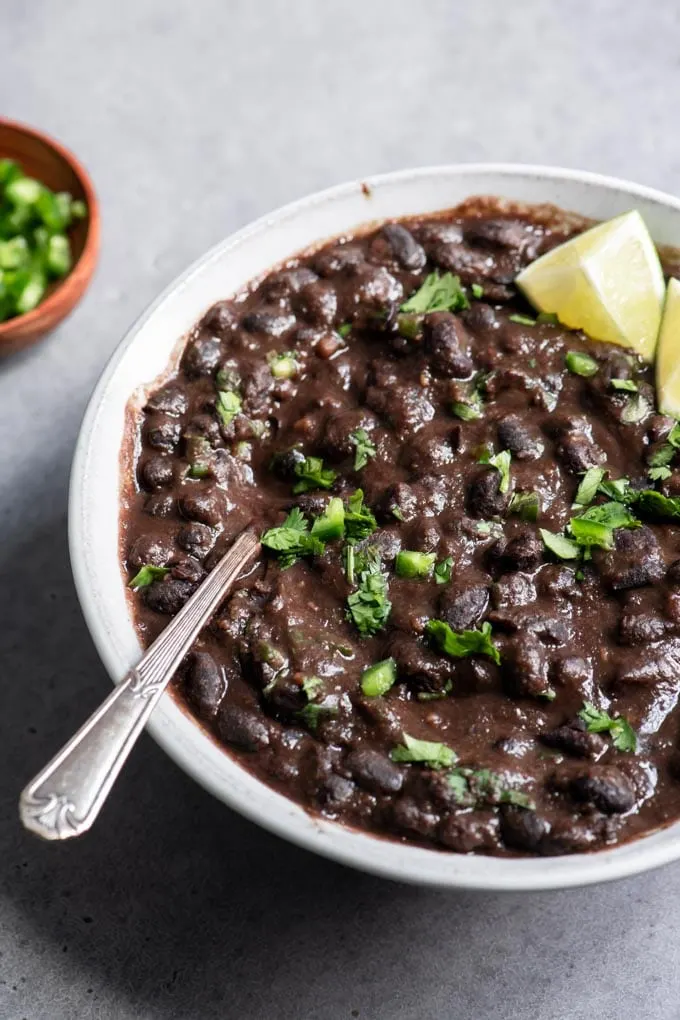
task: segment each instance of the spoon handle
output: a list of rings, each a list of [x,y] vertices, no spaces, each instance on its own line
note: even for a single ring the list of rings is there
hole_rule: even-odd
[[[234,543],[205,581],[149,648],[140,661],[53,759],[28,785],[20,795],[19,812],[23,826],[45,839],[64,840],[81,834],[91,827],[138,736],[186,653],[239,574],[260,549],[259,539],[252,531],[245,531]]]

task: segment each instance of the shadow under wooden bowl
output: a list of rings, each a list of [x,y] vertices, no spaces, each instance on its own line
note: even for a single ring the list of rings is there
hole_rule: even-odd
[[[97,262],[100,242],[100,220],[99,205],[89,175],[71,152],[49,136],[18,123],[0,117],[0,158],[9,158],[18,162],[25,173],[41,182],[54,191],[69,191],[74,198],[84,201],[87,207],[87,217],[75,223],[68,231],[73,255],[73,267],[65,278],[51,284],[42,302],[30,312],[0,323],[0,355],[10,353],[35,343],[54,329],[78,304],[89,284]]]

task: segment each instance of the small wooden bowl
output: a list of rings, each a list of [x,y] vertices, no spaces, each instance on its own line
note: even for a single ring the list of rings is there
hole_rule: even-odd
[[[6,354],[31,345],[53,330],[77,305],[89,284],[97,262],[100,242],[100,222],[99,205],[90,179],[84,168],[68,150],[49,136],[16,122],[0,118],[0,158],[11,158],[19,163],[26,174],[37,179],[55,191],[66,191],[86,203],[88,213],[85,219],[77,222],[69,231],[73,255],[73,267],[65,278],[52,284],[42,302],[34,309],[26,314],[0,323],[0,354]]]

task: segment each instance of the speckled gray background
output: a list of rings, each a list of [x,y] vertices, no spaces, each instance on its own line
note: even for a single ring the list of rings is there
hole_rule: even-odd
[[[107,682],[82,621],[70,576],[66,547],[67,475],[84,404],[104,364],[131,320],[186,264],[230,231],[284,202],[346,178],[412,165],[489,159],[545,162],[609,172],[679,192],[680,7],[677,2],[497,0],[287,0],[63,0],[0,1],[0,110],[57,134],[80,155],[94,176],[103,207],[103,254],[96,282],[76,314],[42,347],[0,365],[1,466],[0,745],[0,1019],[5,1020],[212,1020],[216,1018],[295,1020],[587,1020],[669,1020],[680,1017],[680,866],[607,887],[525,897],[440,894],[366,878],[290,847],[231,814],[178,771],[147,737],[140,742],[94,833],[73,846],[43,846],[20,832],[14,813],[19,788],[107,692]]]

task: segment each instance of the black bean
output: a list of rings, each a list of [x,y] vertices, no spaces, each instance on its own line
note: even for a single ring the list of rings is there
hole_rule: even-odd
[[[383,519],[388,523],[398,520],[407,522],[416,518],[418,511],[418,499],[412,487],[406,483],[395,483],[386,490],[380,501],[378,511]]]
[[[404,268],[413,272],[417,272],[424,268],[426,261],[426,256],[423,248],[406,228],[399,224],[386,224],[381,230],[381,234],[387,241],[399,264]]]
[[[331,809],[336,805],[345,805],[352,801],[357,791],[354,783],[350,780],[331,772],[325,779],[319,789],[319,798],[324,805]]]
[[[146,439],[149,445],[158,450],[165,452],[172,452],[180,442],[182,430],[181,423],[174,419],[159,415],[148,419],[146,430]]]
[[[345,763],[353,779],[361,786],[373,793],[396,793],[402,788],[404,776],[402,770],[384,755],[377,751],[370,749],[359,749],[350,752],[347,757]]]
[[[492,586],[491,595],[494,608],[514,607],[527,605],[535,602],[537,595],[535,586],[531,578],[520,572],[513,572],[502,577]]]
[[[469,220],[464,224],[464,237],[468,243],[493,250],[502,250],[521,253],[526,261],[535,258],[537,250],[537,236],[532,226],[519,220],[511,219],[491,219],[485,217],[477,219]]]
[[[476,812],[461,814],[451,814],[445,818],[439,829],[438,834],[439,841],[445,846],[459,853],[470,853],[476,850],[492,851],[498,847],[498,834],[499,826],[497,817],[489,812]]]
[[[616,591],[643,586],[661,580],[666,571],[662,551],[654,534],[649,527],[644,526],[636,529],[617,529],[614,533],[614,549],[609,551],[600,549],[594,550],[593,559],[605,584]]]
[[[574,570],[558,565],[548,564],[542,568],[538,577],[541,593],[556,600],[567,600],[572,601],[581,599],[583,594],[581,587],[576,579]]]
[[[247,313],[242,320],[243,328],[252,333],[260,333],[272,337],[280,337],[295,325],[295,316],[281,311],[275,307],[269,307],[265,306]]]
[[[186,441],[198,437],[207,439],[210,444],[214,446],[218,445],[221,441],[222,435],[219,423],[214,415],[203,413],[193,417],[187,425],[184,432],[184,437]]]
[[[218,493],[214,490],[196,486],[184,494],[179,501],[179,507],[182,514],[188,519],[212,526],[219,524],[222,518],[222,502]]]
[[[188,399],[186,391],[178,384],[174,383],[169,383],[149,396],[145,406],[145,410],[167,413],[172,415],[179,416],[185,413],[188,407]]]
[[[233,331],[237,324],[237,319],[234,308],[229,301],[223,300],[214,304],[205,315],[201,323],[204,328],[221,338],[224,338]]]
[[[427,392],[421,386],[396,386],[391,389],[385,389],[373,385],[366,392],[365,400],[370,407],[389,421],[400,439],[408,438],[433,419],[436,411],[428,398]]]
[[[270,470],[277,476],[282,479],[288,481],[292,481],[296,479],[296,465],[304,463],[306,458],[303,451],[296,447],[279,451],[273,455],[269,465]]]
[[[307,697],[302,687],[290,677],[281,676],[275,679],[273,685],[266,695],[265,707],[278,717],[289,720],[295,717],[305,706],[307,702]]]
[[[128,553],[128,564],[133,568],[138,569],[147,564],[158,566],[165,566],[173,557],[175,550],[172,538],[168,535],[151,533],[139,536],[132,545]]]
[[[605,459],[604,453],[587,435],[577,432],[569,432],[562,437],[556,447],[556,456],[561,460],[564,467],[568,472],[575,475],[582,474],[590,468],[601,465]]]
[[[304,286],[317,280],[317,274],[307,267],[298,267],[296,268],[288,269],[272,275],[265,283],[265,292],[268,298],[273,302],[284,300],[299,292]]]
[[[530,697],[551,697],[549,678],[550,662],[545,647],[536,635],[529,633],[517,633],[508,643],[504,656],[504,662],[509,676],[518,695]]]
[[[607,749],[607,743],[599,734],[588,732],[585,724],[580,719],[572,723],[563,725],[540,736],[540,741],[550,747],[556,748],[577,757],[596,759]]]
[[[440,268],[459,276],[465,285],[480,281],[484,289],[484,296],[495,299],[491,293],[493,284],[507,285],[513,282],[517,272],[516,260],[504,253],[492,254],[487,252],[476,250],[463,243],[443,243],[433,246],[430,252],[430,259]]]
[[[397,828],[427,838],[433,834],[439,822],[438,816],[432,813],[427,807],[411,796],[401,796],[394,801],[392,811],[392,820]]]
[[[302,287],[293,300],[293,306],[297,314],[314,326],[327,326],[333,324],[337,310],[337,294],[331,283],[327,281],[313,281]]]
[[[360,247],[352,245],[340,245],[324,250],[314,258],[314,268],[321,276],[326,277],[339,273],[344,273],[364,262],[364,253]]]
[[[247,751],[257,751],[269,745],[269,733],[267,725],[255,712],[223,701],[220,707],[215,720],[218,733],[221,739],[227,743]]]
[[[481,619],[486,611],[489,599],[488,587],[481,585],[474,585],[463,589],[453,586],[447,586],[439,597],[438,615],[447,622],[454,631],[460,631],[474,627]]]
[[[361,428],[370,434],[376,426],[376,418],[371,412],[359,409],[344,410],[330,416],[326,423],[323,440],[324,452],[331,458],[337,460],[355,454],[356,444],[352,439],[352,433]]]
[[[606,814],[616,814],[628,812],[635,804],[635,792],[628,778],[614,766],[594,766],[586,772],[573,778],[569,784],[569,790],[574,799],[592,804],[596,809]]]
[[[351,268],[350,274],[342,293],[342,307],[343,317],[359,328],[366,328],[381,323],[392,310],[403,298],[403,289],[401,283],[382,266],[377,267],[364,263]]]
[[[527,531],[512,538],[504,548],[501,557],[502,568],[508,571],[517,571],[532,572],[538,568],[543,559],[544,546],[539,537],[531,531]]]
[[[543,445],[535,432],[516,415],[508,415],[497,426],[498,437],[501,447],[510,451],[517,460],[533,460],[540,456],[543,450]]]
[[[188,523],[181,527],[177,536],[177,542],[180,547],[193,556],[199,559],[204,558],[211,549],[215,541],[216,535],[212,528],[200,523]]]
[[[258,418],[269,409],[270,395],[274,387],[275,380],[267,363],[261,363],[253,368],[243,381],[243,409],[245,413]]]
[[[606,841],[606,833],[601,823],[594,819],[590,819],[575,821],[570,819],[555,821],[548,837],[544,840],[541,846],[541,853],[548,855],[559,855],[571,853],[581,853],[594,849],[601,843]]]
[[[423,321],[423,334],[424,346],[429,356],[433,368],[436,373],[447,377],[466,378],[471,374],[474,368],[474,363],[470,355],[470,338],[461,320],[450,313],[444,312],[435,312],[426,315]]]
[[[222,351],[219,338],[211,335],[202,334],[190,341],[185,349],[182,359],[182,369],[189,378],[196,378],[202,376],[212,376],[219,364],[222,357]]]
[[[680,559],[679,559],[672,562],[668,568],[666,574],[666,579],[668,583],[675,586],[680,585]]]
[[[649,613],[624,613],[619,620],[618,635],[619,643],[625,645],[636,645],[649,643],[661,639],[665,634],[668,628],[668,623],[660,616]]]
[[[474,335],[479,335],[486,338],[489,331],[493,330],[497,326],[498,322],[497,314],[492,306],[486,303],[479,301],[474,301],[467,310],[462,312],[462,317],[465,324]]]
[[[175,506],[174,498],[168,494],[162,493],[154,493],[147,498],[144,504],[144,512],[153,517],[162,518],[167,518],[173,515]]]
[[[152,455],[142,462],[140,471],[141,481],[145,488],[150,490],[159,489],[172,484],[174,478],[173,461],[171,457],[160,455]]]
[[[159,613],[172,616],[176,615],[194,591],[196,587],[195,583],[167,576],[163,579],[154,582],[144,590],[145,602],[149,608]]]
[[[432,693],[437,693],[443,691],[452,673],[453,668],[451,662],[444,657],[431,651],[421,642],[409,634],[397,631],[390,639],[388,650],[390,657],[394,658],[397,664],[397,674],[400,680],[406,680],[414,690]]]
[[[505,805],[501,808],[500,817],[500,831],[501,837],[506,846],[512,849],[530,851],[539,851],[542,842],[550,832],[550,822],[534,811],[518,807]]]
[[[185,685],[188,700],[204,718],[212,718],[216,713],[222,700],[227,692],[227,681],[223,670],[208,652],[195,652],[190,656]]]
[[[472,516],[484,519],[497,516],[502,516],[509,502],[509,495],[500,491],[501,480],[501,473],[494,468],[489,468],[481,471],[473,480],[468,488],[467,499],[467,507]]]

